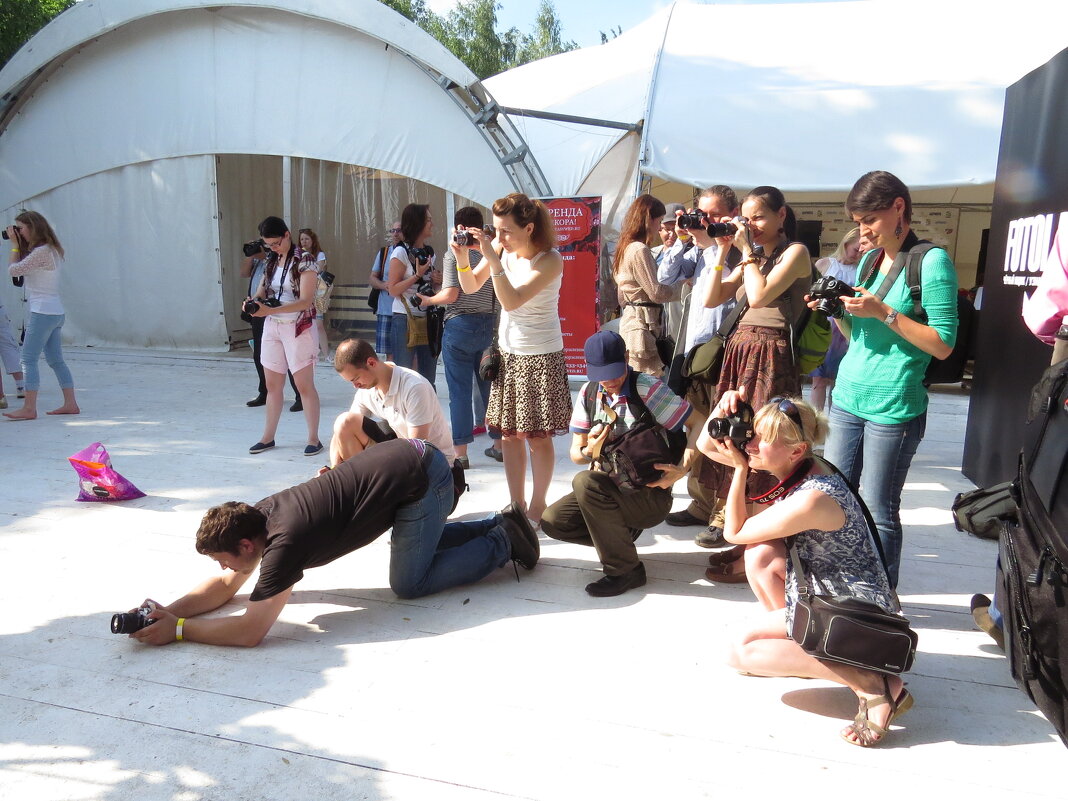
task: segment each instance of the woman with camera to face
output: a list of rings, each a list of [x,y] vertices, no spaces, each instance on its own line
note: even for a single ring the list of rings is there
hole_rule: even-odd
[[[756,574],[768,573],[763,584],[752,584],[765,610],[757,625],[732,647],[728,662],[732,668],[750,675],[825,679],[851,688],[858,697],[859,711],[853,723],[840,732],[848,743],[864,747],[876,746],[887,735],[890,724],[912,706],[912,698],[900,678],[815,658],[804,651],[789,635],[798,598],[798,578],[787,555],[786,538],[792,537],[808,586],[821,587],[820,593],[857,598],[875,604],[891,614],[900,611],[860,504],[844,479],[812,455],[812,448],[827,435],[827,419],[800,399],[776,398],[758,410],[752,421],[753,435],[741,450],[732,438],[715,439],[706,427],[696,446],[710,458],[730,468],[732,475],[725,508],[725,538],[746,550],[746,561],[752,563]],[[751,517],[748,512],[747,479],[750,470],[766,471],[778,482],[765,511]],[[713,415],[722,417],[737,413],[745,394],[729,391],[723,394]],[[761,595],[773,587],[773,595]]]
[[[613,271],[623,309],[618,331],[626,343],[629,365],[637,370],[660,378],[665,366],[659,355],[656,342],[664,332],[664,303],[676,297],[675,287],[662,285],[657,280],[657,268],[648,241],[658,229],[666,211],[664,204],[652,195],[642,194],[632,203],[625,218],[613,262]]]
[[[73,379],[63,357],[61,345],[61,331],[65,318],[65,311],[59,293],[59,280],[64,261],[64,250],[47,220],[38,212],[24,211],[15,217],[15,224],[5,230],[10,243],[9,274],[13,279],[22,279],[25,288],[28,314],[21,357],[25,384],[25,399],[21,409],[4,413],[5,417],[18,421],[35,419],[37,415],[37,398],[40,386],[39,360],[42,352],[56,376],[63,394],[63,405],[47,413],[51,415],[78,414],[80,409],[76,401]]]
[[[921,298],[925,319],[918,319],[903,269],[885,293],[881,285],[897,259],[901,263],[919,240],[910,228],[912,208],[909,190],[899,178],[883,170],[862,175],[847,197],[846,210],[875,249],[864,254],[858,269],[854,296],[841,296],[844,312],[835,322],[850,344],[839,367],[834,396],[829,413],[831,432],[824,455],[856,485],[863,483],[863,496],[875,519],[892,587],[897,587],[902,541],[900,497],[912,459],[924,434],[928,398],[923,376],[931,358],[945,358],[951,353],[957,330],[957,275],[948,254],[941,248],[932,248],[922,257]]]
[[[390,252],[388,275],[389,294],[394,298],[391,333],[393,360],[397,366],[415,369],[434,386],[436,374],[436,359],[427,343],[411,347],[407,345],[409,317],[426,318],[426,311],[420,307],[421,300],[414,300],[423,288],[426,294],[434,294],[430,278],[434,265],[434,251],[427,243],[433,232],[433,221],[428,204],[408,204],[401,214],[402,242]]]
[[[801,376],[792,345],[792,328],[804,310],[806,293],[811,283],[811,262],[807,248],[794,240],[796,221],[780,190],[769,185],[754,188],[743,200],[741,212],[746,221],[735,225],[734,236],[721,238],[712,273],[704,302],[711,309],[731,298],[744,294],[748,307],[729,336],[725,345],[715,398],[730,389],[744,389],[749,402],[758,407],[774,396],[801,396]],[[730,480],[729,472],[713,462],[702,460],[701,483],[715,490],[720,499],[725,498]],[[725,280],[722,276],[731,245],[741,253],[741,261]],[[731,573],[728,565],[719,580],[744,582],[744,574]],[[768,478],[757,474],[751,479],[751,488],[755,493]]]
[[[320,453],[323,447],[318,437],[320,405],[314,382],[314,368],[318,352],[318,334],[313,324],[315,312],[313,304],[317,277],[317,270],[313,255],[302,251],[295,243],[285,221],[272,215],[260,223],[259,232],[269,252],[262,281],[254,296],[246,301],[245,312],[253,316],[265,318],[261,350],[261,363],[264,369],[267,389],[266,418],[263,436],[248,452],[256,454],[275,447],[275,434],[281,413],[283,388],[287,371],[291,371],[302,402],[309,437],[303,454],[310,456]]]
[[[322,278],[323,274],[327,271],[327,257],[321,246],[318,236],[311,228],[301,228],[299,232],[299,243],[302,251],[311,254],[314,260],[318,276],[314,304],[316,311],[315,325],[318,335],[319,349],[318,353],[320,360],[325,360],[329,353],[329,341],[324,323],[325,317],[329,307],[329,291],[331,285],[326,283]]]
[[[502,434],[503,459],[511,500],[520,506],[532,522],[538,524],[547,504],[546,498],[556,459],[552,437],[568,431],[571,409],[558,306],[563,266],[562,256],[555,250],[556,239],[552,219],[545,205],[518,192],[496,200],[492,208],[496,239],[479,228],[468,228],[484,258],[472,268],[467,247],[452,244],[461,288],[467,293],[475,293],[490,279],[502,310],[497,334],[503,365],[493,382],[486,417],[489,428]],[[533,487],[529,505],[526,499],[526,467],[529,447]]]

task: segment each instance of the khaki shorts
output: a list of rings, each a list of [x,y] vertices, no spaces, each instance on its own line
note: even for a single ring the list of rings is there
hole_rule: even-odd
[[[312,325],[298,337],[295,332],[295,320],[288,322],[275,320],[273,316],[269,316],[265,321],[261,349],[261,365],[272,372],[284,374],[288,371],[295,373],[308,366],[315,364],[318,358],[318,335],[316,326]]]

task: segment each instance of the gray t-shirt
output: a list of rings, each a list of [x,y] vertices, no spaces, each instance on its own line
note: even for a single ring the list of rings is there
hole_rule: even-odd
[[[468,295],[460,288],[460,294],[456,302],[446,306],[445,321],[457,315],[472,314],[492,314],[496,312],[495,296],[491,279],[487,280],[477,292]],[[443,274],[442,285],[443,289],[455,287],[460,287],[457,271],[457,261],[450,248],[443,257]],[[479,251],[469,251],[471,267],[477,266],[483,257]]]

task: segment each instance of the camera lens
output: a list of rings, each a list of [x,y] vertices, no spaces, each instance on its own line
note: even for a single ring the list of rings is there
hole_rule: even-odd
[[[5,240],[9,240],[9,237],[10,238],[6,229],[5,229],[1,231],[0,232],[0,237],[1,237]]]
[[[138,631],[144,627],[141,616],[137,613],[118,613],[113,615],[111,622],[111,631],[115,634],[129,634]]]
[[[733,223],[714,222],[707,225],[707,232],[709,236],[714,238],[732,236],[737,232],[737,225]]]

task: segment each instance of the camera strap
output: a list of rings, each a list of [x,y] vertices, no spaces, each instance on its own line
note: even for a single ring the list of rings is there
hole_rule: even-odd
[[[748,501],[764,505],[772,503],[795,488],[805,477],[811,469],[814,461],[810,458],[805,458],[792,473],[767,492],[755,497],[747,497]]]

